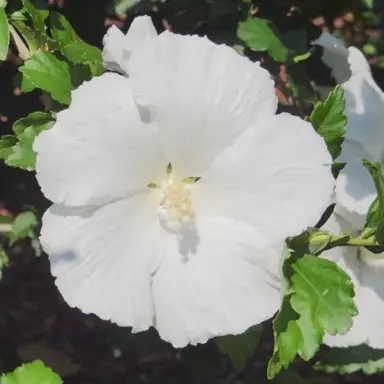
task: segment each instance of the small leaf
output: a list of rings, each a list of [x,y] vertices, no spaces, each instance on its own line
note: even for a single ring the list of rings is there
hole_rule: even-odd
[[[0,282],[2,278],[3,271],[7,266],[8,268],[9,262],[9,258],[7,254],[1,245],[0,246]],[[0,384],[1,384],[1,378],[0,380]]]
[[[5,9],[0,7],[0,61],[4,61],[7,57],[9,46],[10,37],[9,32],[9,27],[7,17],[5,10]]]
[[[43,2],[39,2],[38,1],[39,5],[38,7],[33,4],[30,0],[22,0],[24,7],[27,12],[31,17],[35,29],[36,29],[40,32],[42,32],[46,30],[45,20],[46,20],[49,14],[49,12],[44,6]]]
[[[241,372],[244,368],[247,362],[252,356],[258,344],[262,334],[263,330],[262,325],[258,325],[250,328],[244,333],[240,335],[229,335],[215,338],[215,341],[219,348],[222,353],[228,355],[236,371]]]
[[[256,51],[267,51],[270,56],[275,60],[281,62],[287,61],[288,57],[288,49],[279,37],[273,25],[269,20],[252,17],[239,24],[237,34],[240,39],[243,40],[250,49]]]
[[[340,155],[342,141],[343,143],[346,130],[347,118],[344,113],[345,105],[344,91],[341,85],[339,85],[334,88],[325,101],[317,103],[312,113],[309,118],[309,120],[315,128],[319,135],[323,137],[327,145],[329,151],[334,159]]]
[[[318,357],[314,367],[316,370],[323,371],[330,373],[348,374],[360,371],[367,375],[375,374],[380,372],[384,372],[384,350],[374,349],[364,344],[358,346],[346,348],[327,348],[326,353],[322,354]]]
[[[30,84],[45,91],[50,93],[54,99],[64,104],[69,104],[70,102],[71,80],[67,63],[56,58],[52,53],[46,52],[37,52],[19,69]]]
[[[17,241],[30,236],[29,235],[37,225],[37,219],[34,213],[30,212],[25,212],[18,215],[15,219],[12,226],[12,230],[10,236],[10,245],[13,245]]]
[[[114,4],[115,12],[117,15],[125,15],[127,11],[140,1],[141,0],[114,0]]]
[[[0,380],[0,384],[61,384],[62,382],[61,378],[54,372],[49,368],[44,365],[41,361],[38,360],[31,363],[25,364],[17,368],[14,372],[1,376]]]
[[[363,164],[370,174],[374,182],[376,189],[377,193],[378,205],[372,207],[377,212],[373,212],[369,218],[372,220],[376,220],[377,225],[376,227],[375,240],[380,244],[384,244],[384,178],[381,169],[381,164],[377,163],[372,163],[364,159],[362,160]],[[373,223],[370,224],[373,225]]]

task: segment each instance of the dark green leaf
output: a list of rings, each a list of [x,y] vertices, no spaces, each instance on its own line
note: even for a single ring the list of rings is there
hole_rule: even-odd
[[[64,15],[55,12],[51,12],[49,19],[50,25],[50,30],[53,38],[58,42],[60,46],[64,46],[71,43],[78,41],[80,39],[76,32],[73,28],[69,21],[68,21]]]
[[[0,7],[0,61],[2,61],[6,59],[8,52],[10,39],[8,22],[6,13],[4,8]]]
[[[28,84],[33,84],[34,87],[39,88],[51,94],[54,99],[64,104],[69,104],[70,102],[71,80],[67,63],[56,58],[52,53],[46,52],[37,52],[28,60],[25,63],[19,70],[23,73],[23,78],[25,77]]]
[[[262,325],[258,325],[250,328],[244,333],[240,335],[232,336],[234,335],[229,335],[216,338],[215,341],[219,347],[220,351],[224,354],[228,355],[235,369],[239,372],[243,370],[247,362],[252,356],[258,344],[262,334],[263,330]]]
[[[114,4],[115,12],[117,15],[125,15],[126,12],[137,3],[138,3],[139,0],[114,0]]]
[[[22,0],[25,9],[30,16],[32,20],[35,29],[36,29],[40,32],[41,32],[45,31],[46,27],[45,22],[49,14],[49,12],[45,7],[43,2],[39,2],[39,6],[35,6],[30,0]]]
[[[7,136],[2,136],[0,140],[0,159],[6,159],[13,151],[12,147],[16,144],[18,140],[15,136],[9,135],[5,135]]]
[[[12,230],[10,234],[10,245],[13,245],[16,241],[20,240],[29,236],[37,224],[37,219],[34,213],[30,212],[25,212],[18,215],[15,219],[12,226]]]
[[[349,374],[354,372],[361,371],[368,375],[384,372],[384,350],[375,349],[371,348],[366,345],[358,345],[360,346],[345,348],[332,348],[325,351],[319,357],[314,367],[317,370],[321,370],[330,373]]]
[[[342,142],[343,142],[346,131],[347,118],[344,113],[345,105],[344,91],[341,85],[337,85],[324,102],[318,102],[309,118],[309,120],[315,128],[318,133],[323,137],[327,145],[329,151],[334,159],[340,155]]]
[[[281,62],[287,61],[288,57],[288,49],[279,37],[273,25],[269,20],[252,17],[239,24],[237,34],[240,39],[244,41],[249,48],[255,51],[267,51],[270,56],[275,60]]]
[[[1,376],[0,380],[0,384],[61,384],[62,382],[61,378],[54,372],[49,368],[45,366],[42,362],[37,360],[31,363],[25,364],[17,368],[14,372]]]
[[[380,244],[384,244],[384,178],[381,169],[381,165],[378,163],[371,163],[367,160],[363,160],[363,164],[370,174],[373,180],[376,187],[377,195],[377,202],[372,204],[368,213],[367,219],[365,227],[375,230],[375,240]]]

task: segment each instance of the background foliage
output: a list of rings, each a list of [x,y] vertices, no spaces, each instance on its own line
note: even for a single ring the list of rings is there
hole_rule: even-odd
[[[335,86],[329,70],[320,60],[323,51],[309,44],[326,28],[363,50],[369,58],[379,85],[383,87],[384,45],[382,37],[383,29],[384,2],[368,0],[224,0],[97,0],[8,0],[7,11],[10,16],[10,29],[14,28],[26,43],[28,59],[19,57],[13,44],[8,52],[9,35],[1,30],[7,26],[5,13],[0,7],[0,60],[6,59],[0,65],[0,157],[8,167],[0,163],[0,226],[2,237],[0,252],[0,372],[15,372],[0,378],[0,384],[26,383],[55,384],[61,380],[39,361],[13,371],[22,363],[39,359],[58,373],[66,383],[189,383],[230,384],[265,383],[267,368],[271,378],[282,366],[293,365],[273,379],[272,383],[380,383],[384,378],[384,351],[372,350],[364,346],[344,350],[321,347],[315,358],[323,332],[346,328],[346,313],[334,313],[330,324],[327,303],[336,300],[331,291],[326,301],[314,303],[299,272],[312,273],[312,263],[317,262],[317,271],[331,276],[337,273],[325,260],[314,261],[309,254],[298,260],[296,255],[309,253],[292,245],[293,252],[287,256],[292,273],[297,273],[292,279],[293,291],[286,296],[282,304],[289,309],[274,321],[276,343],[282,346],[277,353],[274,347],[272,324],[255,327],[240,337],[221,337],[202,346],[176,350],[159,339],[155,331],[136,335],[67,306],[55,288],[46,257],[42,255],[36,236],[39,229],[39,217],[49,204],[39,191],[32,172],[35,160],[31,145],[35,136],[52,125],[54,114],[70,103],[70,91],[92,76],[102,73],[100,49],[103,35],[112,23],[126,31],[133,17],[142,14],[151,15],[158,31],[169,29],[177,33],[207,35],[215,42],[228,44],[254,61],[258,60],[274,75],[280,110],[307,117],[324,137],[333,156],[338,155],[345,124],[342,113],[334,120],[335,110],[343,110],[342,88],[336,88],[326,101],[315,106],[320,97],[313,86]],[[277,331],[281,324],[289,324],[297,330],[296,337],[287,341],[285,334]],[[384,205],[380,200],[372,210],[372,221],[382,214]],[[301,334],[310,330],[315,336],[312,342],[303,345]],[[308,324],[312,307],[320,308],[320,318]],[[341,288],[347,302],[350,288],[346,279]],[[346,307],[352,313],[355,309],[347,303]],[[366,165],[375,174],[374,166]],[[297,355],[308,361],[297,360]]]

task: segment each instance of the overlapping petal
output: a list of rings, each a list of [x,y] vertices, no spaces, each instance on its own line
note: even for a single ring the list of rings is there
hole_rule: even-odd
[[[147,41],[157,36],[156,30],[149,16],[141,16],[134,19],[126,35],[125,35],[114,25],[109,28],[103,40],[103,58],[105,67],[110,70],[125,74],[129,74],[129,61],[132,53],[143,45]]]
[[[147,190],[139,193],[129,199],[122,199],[99,208],[77,208],[54,205],[44,214],[41,238],[42,246],[49,256],[52,274],[56,277],[56,284],[67,303],[71,306],[80,308],[84,313],[94,313],[104,320],[111,320],[121,326],[132,326],[134,331],[145,330],[153,324],[154,313],[151,290],[151,274],[158,268],[161,247],[159,242],[160,228],[156,214],[158,200],[152,191]]]
[[[332,161],[323,139],[315,132],[310,124],[296,117],[286,114],[280,114],[264,123],[249,129],[230,146],[218,156],[193,189],[193,199],[195,203],[197,215],[201,212],[209,213],[218,217],[233,217],[239,220],[253,224],[273,238],[283,239],[288,236],[296,235],[309,226],[314,226],[320,218],[329,203],[334,186],[334,181],[330,168]]]
[[[268,72],[258,65],[239,55],[231,47],[213,44],[208,39],[195,36],[182,36],[164,32],[157,38],[152,40],[131,57],[130,71],[135,98],[141,106],[149,108],[152,118],[156,123],[161,142],[175,173],[185,177],[200,176],[207,167],[221,150],[252,124],[261,124],[264,120],[272,117],[276,110],[277,102],[272,81]]]
[[[215,336],[241,333],[251,326],[262,322],[273,316],[280,304],[279,278],[280,252],[267,243],[266,238],[254,227],[234,220],[204,216],[197,220],[197,230],[186,231],[178,238],[169,235],[163,241],[163,261],[153,280],[153,291],[156,314],[156,327],[163,339],[169,341],[176,347],[184,347],[189,343],[193,344],[202,343]]]
[[[40,134],[34,144],[34,149],[37,153],[37,179],[46,197],[55,203],[75,206],[88,205],[99,205],[122,197],[126,197],[143,187],[163,177],[168,162],[163,153],[150,126],[142,122],[132,96],[129,80],[117,74],[107,73],[84,84],[72,93],[72,106],[57,115],[57,121],[53,128]]]

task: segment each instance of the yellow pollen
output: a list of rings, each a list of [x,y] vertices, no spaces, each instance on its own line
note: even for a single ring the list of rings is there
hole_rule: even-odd
[[[194,218],[194,213],[190,193],[190,185],[182,181],[173,179],[172,175],[169,175],[168,179],[161,184],[161,195],[159,209],[159,219],[165,228],[172,231],[177,231],[181,227],[183,223],[186,223]]]

